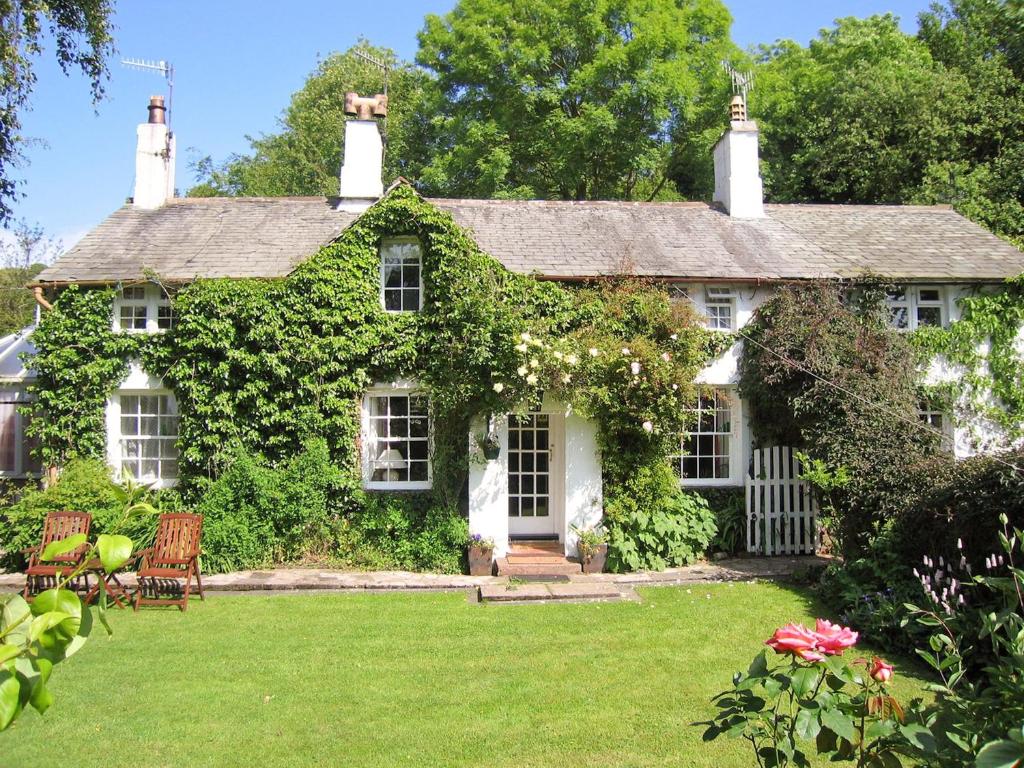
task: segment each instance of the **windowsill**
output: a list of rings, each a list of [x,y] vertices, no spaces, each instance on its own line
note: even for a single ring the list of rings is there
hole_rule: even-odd
[[[744,484],[741,478],[731,478],[703,479],[680,479],[680,487],[691,489],[706,487],[739,487]]]
[[[428,490],[432,489],[432,481],[426,481],[397,482],[391,481],[364,481],[363,486],[363,490],[374,491],[413,491]]]

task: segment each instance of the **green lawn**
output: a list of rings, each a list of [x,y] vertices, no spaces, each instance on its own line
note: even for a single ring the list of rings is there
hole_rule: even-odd
[[[785,621],[812,621],[814,607],[805,593],[772,585],[740,584],[642,590],[643,603],[489,606],[470,605],[463,594],[338,594],[214,597],[182,614],[175,610],[151,610],[138,615],[115,611],[113,640],[96,633],[82,652],[56,670],[51,686],[57,702],[43,718],[29,711],[0,740],[2,768],[39,768],[70,763],[79,768],[238,766],[516,766],[751,766],[742,743],[722,740],[705,745],[692,722],[710,716],[709,697],[728,685],[733,671],[746,666],[774,629]],[[79,735],[72,754],[46,741],[54,733]],[[918,683],[902,676],[901,694],[916,692]]]

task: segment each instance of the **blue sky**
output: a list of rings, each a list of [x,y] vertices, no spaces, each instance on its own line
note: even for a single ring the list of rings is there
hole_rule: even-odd
[[[235,0],[120,0],[115,18],[118,53],[112,61],[107,97],[94,108],[88,96],[86,82],[80,76],[64,77],[49,59],[40,64],[32,111],[24,116],[24,134],[39,141],[27,153],[29,163],[19,170],[25,197],[14,205],[15,214],[41,226],[69,246],[124,202],[133,191],[135,126],[145,119],[148,96],[166,92],[161,77],[121,67],[121,57],[169,60],[175,65],[174,121],[179,151],[177,185],[183,192],[193,181],[187,167],[191,147],[218,160],[248,148],[245,136],[274,131],[278,115],[315,65],[318,56],[346,49],[361,36],[410,58],[416,53],[416,36],[426,13],[442,13],[454,6],[454,0],[379,0],[369,3],[346,0],[298,0],[288,3],[254,3]],[[805,43],[837,17],[891,12],[901,17],[904,30],[915,31],[917,14],[929,6],[927,0],[726,0],[735,20],[732,37],[743,47],[787,37]]]

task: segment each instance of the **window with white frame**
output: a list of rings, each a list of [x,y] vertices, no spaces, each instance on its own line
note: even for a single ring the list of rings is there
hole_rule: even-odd
[[[941,438],[941,447],[946,448],[952,447],[952,441],[948,438],[952,437],[952,424],[946,412],[937,404],[928,400],[924,400],[919,404],[918,413],[919,420],[937,432]]]
[[[20,410],[28,401],[24,391],[19,389],[0,389],[0,476],[16,478],[41,475],[41,464],[33,455],[33,450],[36,446],[35,441],[28,439],[25,433],[28,419]]]
[[[364,414],[365,436],[363,447],[366,486],[370,488],[417,489],[429,488],[431,483],[429,402],[427,397],[410,391],[382,390],[369,392],[364,398]]]
[[[729,286],[705,286],[705,312],[708,322],[708,329],[715,330],[730,331],[734,329],[735,304],[736,292]]]
[[[174,319],[170,300],[161,286],[154,284],[125,286],[116,295],[114,303],[114,330],[135,333],[141,333],[165,331],[173,327]]]
[[[179,419],[175,398],[169,393],[120,393],[115,400],[118,408],[120,431],[118,438],[119,468],[138,480],[159,485],[173,485],[178,477],[178,450],[177,446]]]
[[[381,268],[381,300],[383,308],[389,312],[416,312],[422,308],[422,261],[420,244],[414,240],[389,240],[383,242],[380,248]]]
[[[729,480],[731,472],[732,421],[733,417],[731,400],[727,393],[716,390],[700,392],[697,402],[691,411],[694,425],[689,432],[681,437],[679,453],[670,457],[682,481],[686,483],[699,484],[703,482]]]
[[[912,330],[922,327],[942,327],[945,322],[945,292],[941,287],[913,286],[901,286],[888,291],[887,302],[891,326],[900,330]]]

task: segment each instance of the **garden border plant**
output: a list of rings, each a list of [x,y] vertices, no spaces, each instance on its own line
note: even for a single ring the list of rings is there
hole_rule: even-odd
[[[150,336],[115,333],[110,323],[114,290],[69,287],[61,292],[33,337],[38,352],[30,362],[37,371],[29,431],[47,464],[62,464],[77,455],[103,459],[105,402],[135,361],[172,391],[178,401],[181,490],[187,503],[196,506],[244,451],[260,466],[279,467],[301,453],[311,439],[322,439],[337,473],[324,523],[336,537],[360,514],[379,509],[362,493],[357,449],[360,396],[374,381],[415,380],[431,398],[433,489],[429,492],[430,520],[443,528],[458,516],[470,462],[467,436],[474,421],[499,413],[522,412],[548,394],[596,420],[603,461],[610,566],[617,569],[674,566],[702,555],[714,533],[714,518],[706,506],[683,493],[665,458],[687,426],[698,371],[734,340],[706,330],[686,302],[671,302],[663,287],[630,275],[573,287],[511,272],[482,252],[450,216],[399,183],[336,239],[281,279],[202,279],[173,290],[174,329]],[[419,313],[386,313],[379,304],[379,247],[382,239],[414,236],[422,246],[424,305]],[[635,510],[629,498],[649,498],[651,509]]]

